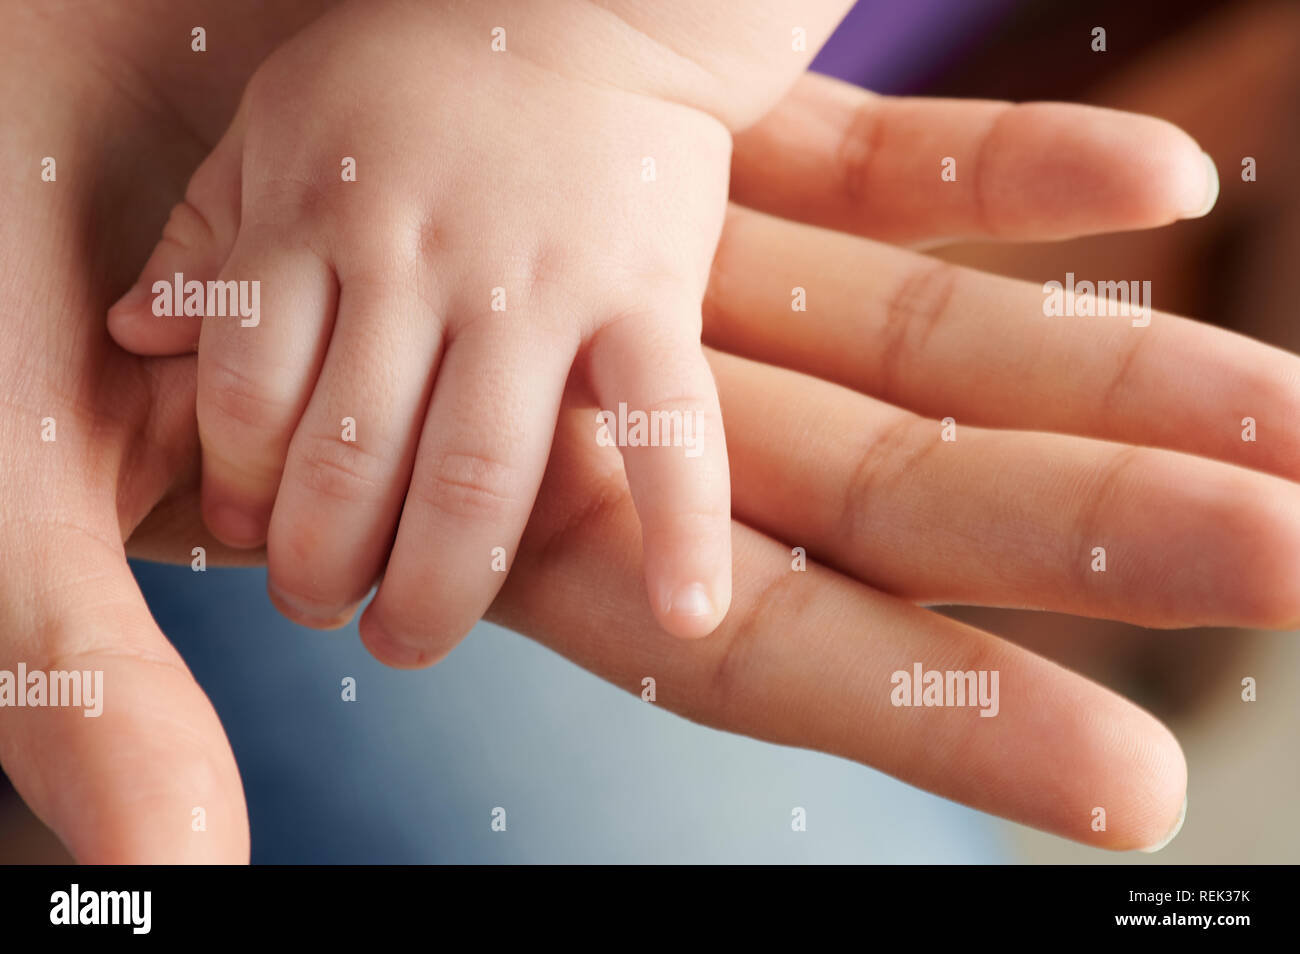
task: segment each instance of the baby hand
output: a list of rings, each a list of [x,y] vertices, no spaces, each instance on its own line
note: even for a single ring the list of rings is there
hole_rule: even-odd
[[[392,2],[341,6],[296,37],[259,68],[226,135],[196,172],[135,287],[109,313],[109,327],[116,341],[136,353],[167,354],[198,348],[197,416],[203,453],[202,507],[209,529],[228,545],[267,548],[270,592],[283,612],[304,624],[328,627],[346,623],[381,572],[383,581],[361,621],[362,638],[379,659],[415,667],[441,658],[486,610],[504,579],[542,478],[566,379],[576,360],[605,414],[593,414],[592,441],[619,444],[642,529],[645,576],[652,608],[666,630],[689,638],[711,633],[728,609],[731,588],[729,475],[717,395],[700,343],[702,297],[725,209],[731,137],[721,123],[703,111],[566,72],[515,51],[494,52],[489,30],[418,6]]]

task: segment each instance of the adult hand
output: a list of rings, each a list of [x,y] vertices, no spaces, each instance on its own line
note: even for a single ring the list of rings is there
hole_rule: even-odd
[[[986,275],[895,248],[735,209],[726,226],[705,311],[705,341],[732,354],[713,354],[733,468],[735,591],[732,611],[718,633],[694,645],[674,646],[656,632],[648,609],[635,614],[635,524],[615,463],[590,450],[590,410],[575,410],[562,427],[541,502],[494,617],[636,693],[653,677],[658,703],[706,724],[855,759],[954,800],[1101,848],[1158,847],[1181,825],[1187,779],[1182,753],[1168,729],[1130,702],[1019,647],[918,606],[953,603],[1035,608],[1165,627],[1204,625],[1291,626],[1300,616],[1300,586],[1292,570],[1300,542],[1300,438],[1286,425],[1300,410],[1300,360],[1275,348],[1157,311],[1146,328],[1123,318],[1044,318],[1042,286]],[[740,147],[741,196],[844,227],[923,243],[954,235],[1014,238],[1136,226],[1194,210],[1196,146],[1154,121],[1040,106],[1006,108],[878,100],[811,78]],[[987,720],[968,708],[902,708],[891,705],[892,673],[924,669],[1000,672],[1000,712]],[[965,192],[948,195],[921,180],[945,154],[981,156]],[[1139,166],[1104,145],[1108,133],[1144,145]],[[1012,192],[1029,169],[1036,203],[1017,207]],[[825,567],[793,572],[793,546],[802,546]],[[1244,416],[1267,423],[1267,437],[1242,441]],[[937,417],[956,418],[957,440],[945,443]],[[807,292],[808,312],[791,312],[794,287]],[[1108,550],[1107,570],[1093,573],[1095,546]],[[1074,177],[1043,157],[1065,154]],[[1098,807],[1106,811],[1106,830],[1092,830]]]
[[[0,310],[7,328],[0,344],[0,438],[6,454],[0,474],[0,670],[102,670],[105,699],[98,719],[71,708],[0,708],[0,761],[19,793],[81,861],[238,861],[248,857],[248,822],[236,765],[213,708],[151,617],[128,568],[122,543],[195,464],[192,360],[140,361],[116,349],[105,334],[104,308],[129,283],[184,182],[228,121],[245,78],[278,41],[306,23],[322,4],[282,3],[252,20],[220,2],[179,10],[166,3],[33,5],[10,1],[0,11],[0,85],[6,108],[0,160],[8,171],[0,185]],[[188,559],[192,546],[206,545],[215,561],[221,553],[213,541],[196,530],[174,540],[173,559]],[[198,23],[208,31],[208,53],[191,52],[190,31]],[[205,810],[207,832],[191,830],[193,808]],[[53,181],[42,179],[45,158],[53,159]]]
[[[191,359],[140,361],[115,351],[104,334],[103,310],[126,286],[185,180],[218,133],[236,102],[240,83],[275,39],[299,26],[311,11],[303,6],[258,24],[259,35],[240,37],[240,55],[198,63],[187,57],[191,11],[101,22],[44,18],[16,7],[9,19],[22,26],[5,40],[5,76],[41,70],[39,97],[9,96],[15,107],[2,159],[12,169],[32,169],[6,180],[0,299],[11,323],[3,343],[1,432],[14,457],[3,478],[0,668],[104,669],[107,699],[103,717],[85,720],[77,710],[7,709],[0,713],[0,761],[28,803],[84,861],[246,860],[247,824],[236,768],[210,706],[146,611],[126,565],[122,540],[131,536],[136,552],[188,561],[192,546],[221,550],[196,527]],[[913,572],[901,599],[879,593],[829,569],[788,577],[789,551],[737,525],[737,599],[727,629],[695,646],[671,649],[658,641],[640,586],[634,521],[616,464],[594,446],[589,411],[564,426],[543,500],[494,615],[639,691],[642,675],[657,675],[660,701],[703,721],[773,739],[841,752],[1012,818],[1073,835],[1079,800],[1120,807],[1097,843],[1122,848],[1154,842],[1177,814],[1184,769],[1176,744],[1156,722],[1119,699],[1042,661],[907,603],[934,581]],[[816,522],[806,481],[815,476],[833,486],[862,459],[839,425],[809,463],[807,428],[839,403],[857,425],[866,398],[790,373],[718,358],[730,439],[737,446],[737,516],[769,533],[784,533],[782,512],[796,514],[788,529],[845,573],[870,579],[863,539]],[[800,366],[831,378],[854,371],[842,337],[861,306],[837,307],[833,281],[843,294],[869,296],[859,270],[866,246],[778,224],[774,251],[764,227],[733,223],[715,284],[710,333],[738,350],[778,350],[776,311],[786,318],[788,287],[776,301],[749,302],[732,286],[739,267],[787,278],[771,266],[790,254],[785,241],[846,243],[848,273],[810,270],[842,332],[828,324],[818,352],[828,367]],[[1132,228],[1168,221],[1186,210],[1196,185],[1187,141],[1160,123],[1097,115],[1097,132],[1117,131],[1149,143],[1154,165],[1175,184],[1164,194],[1141,175],[1126,175],[1119,158],[1131,147],[1123,136],[1088,143],[1093,160],[1053,171],[1061,194],[1107,186],[1074,229]],[[884,709],[877,679],[891,655],[969,669],[981,651],[1025,696],[1005,700],[994,730],[971,733],[970,712]],[[835,170],[876,101],[806,83],[802,93],[824,103],[824,137],[790,153],[826,172],[814,180],[809,199],[845,181]],[[975,178],[985,196],[1014,191],[1012,180],[1064,132],[1078,128],[1075,111],[1041,116],[996,149],[1003,160]],[[1256,520],[1264,477],[1201,461],[1186,492],[1227,486],[1233,492],[1194,500],[1201,516]],[[1281,354],[1263,372],[1252,354],[1213,364],[1233,386],[1244,364],[1274,412],[1292,369]],[[931,754],[963,733],[985,754],[970,776],[905,750],[924,728]],[[909,320],[928,285],[911,275],[893,309],[865,313],[896,318],[885,354],[906,355]],[[1220,611],[1237,622],[1268,622],[1280,607],[1260,606],[1249,581],[1226,591]],[[747,412],[751,398],[787,394],[786,445],[765,443],[781,419]],[[1293,520],[1273,519],[1250,540],[1253,555],[1293,537]],[[1016,234],[1041,235],[1069,202],[1046,203]],[[973,593],[969,564],[988,565],[976,549],[944,576]],[[870,163],[850,162],[859,195],[873,194]],[[1058,600],[1029,578],[1024,602],[1050,606]],[[977,419],[980,395],[966,393],[952,414]],[[929,544],[912,552],[911,566],[943,566]],[[56,182],[40,182],[40,158],[60,156]],[[993,300],[1025,289],[1003,281],[978,289]],[[875,559],[888,562],[911,546],[903,533]],[[1105,610],[1147,616],[1122,595]],[[1202,361],[1220,342],[1192,334]],[[966,148],[987,142],[976,124],[965,128]],[[190,811],[204,807],[206,833],[192,832]],[[738,171],[763,134],[738,146]],[[916,479],[916,491],[942,492],[944,481]],[[43,418],[54,417],[57,440],[41,441]],[[955,234],[951,214],[933,223],[943,235]],[[219,8],[210,13],[210,35],[221,34]],[[843,502],[876,496],[848,489]],[[999,601],[1007,592],[994,586],[983,599]]]

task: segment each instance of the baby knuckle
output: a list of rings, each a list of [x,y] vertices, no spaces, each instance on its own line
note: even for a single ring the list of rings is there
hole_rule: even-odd
[[[269,387],[246,374],[226,364],[212,363],[204,367],[201,384],[201,398],[198,403],[199,424],[207,431],[218,429],[224,432],[231,430],[231,424],[237,433],[250,431],[257,435],[274,431],[284,408],[283,401]]]
[[[253,205],[257,208],[258,218],[265,223],[290,228],[313,224],[328,226],[338,217],[339,205],[337,192],[310,175],[284,173],[261,179],[252,190],[255,194]]]
[[[445,453],[412,485],[412,491],[420,502],[437,511],[457,519],[491,519],[504,517],[515,512],[519,505],[518,478],[516,469],[491,457],[475,453]]]
[[[311,494],[346,503],[372,499],[382,494],[384,488],[379,461],[353,443],[343,441],[333,436],[309,435],[298,450],[297,481]]]

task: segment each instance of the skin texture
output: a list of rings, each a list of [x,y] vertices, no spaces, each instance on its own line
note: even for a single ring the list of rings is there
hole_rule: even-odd
[[[1300,191],[1287,160],[1300,146],[1300,118],[1292,105],[1300,98],[1300,7],[1285,0],[1223,4],[1212,18],[1178,30],[1125,68],[1105,70],[1096,86],[1081,81],[1068,98],[1164,118],[1188,132],[1216,160],[1221,172],[1221,195],[1211,215],[1167,229],[1088,237],[1053,243],[979,242],[948,246],[936,253],[947,260],[1035,282],[1061,278],[1069,269],[1080,275],[1150,279],[1159,308],[1224,326],[1294,352],[1300,345],[1300,327],[1292,319],[1291,263],[1300,255]],[[1143,700],[1167,719],[1200,707],[1220,691],[1224,677],[1270,639],[1264,633],[1226,638],[1217,627],[1184,632],[1177,637],[1111,621],[1068,620],[1069,634],[1031,614],[983,610],[962,612],[962,619],[1011,638],[1107,684],[1128,684],[1136,677],[1154,687]],[[1033,98],[1041,84],[1036,79],[1008,88],[999,68],[975,94],[996,88],[1012,98]],[[1294,428],[1274,421],[1265,440],[1239,450],[1281,450]],[[1220,390],[1198,397],[1232,407],[1235,382],[1220,382]],[[1241,180],[1242,154],[1254,156],[1260,172],[1255,182]]]
[[[200,322],[155,317],[149,288],[180,273],[197,280],[260,280],[265,323],[204,320],[199,344],[198,422],[203,452],[203,508],[209,528],[231,546],[267,546],[271,592],[294,619],[341,626],[382,573],[383,580],[361,623],[365,642],[383,662],[424,666],[444,656],[483,614],[505,576],[492,566],[494,549],[513,556],[536,495],[569,370],[582,349],[602,407],[677,412],[700,420],[699,457],[677,448],[627,448],[626,465],[643,520],[648,591],[665,627],[681,636],[706,636],[730,602],[729,503],[726,452],[714,384],[699,346],[700,305],[726,202],[730,139],[719,121],[696,110],[611,85],[568,78],[530,60],[525,17],[518,12],[517,55],[492,53],[488,33],[456,14],[400,3],[344,4],[277,51],[254,74],[232,127],[196,174],[138,285],[109,318],[119,344],[161,354],[176,336],[198,334]],[[641,179],[645,155],[664,171],[653,183]],[[343,155],[359,163],[356,183],[342,180]],[[342,440],[343,418],[356,420],[357,439]]]
[[[942,445],[929,408],[909,404],[900,362],[945,387],[953,367],[941,349],[917,348],[925,333],[996,336],[1007,306],[1038,308],[1026,286],[964,272],[974,313],[943,308],[915,276],[932,263],[918,254],[736,211],[729,217],[704,304],[706,343],[784,365],[711,354],[734,454],[732,544],[736,570],[732,613],[709,640],[682,642],[663,632],[643,590],[638,522],[617,452],[591,442],[592,396],[576,385],[567,392],[547,474],[512,571],[489,614],[629,690],[653,673],[660,704],[706,724],[858,759],[944,796],[1103,848],[1130,849],[1160,843],[1181,813],[1187,771],[1176,741],[1159,722],[1118,696],[1024,650],[917,606],[916,600],[955,593],[1165,625],[1217,621],[1264,624],[1297,617],[1294,592],[1255,578],[1257,568],[1292,563],[1300,534],[1289,455],[1261,444],[1247,472],[1221,439],[1218,409],[1192,403],[1178,428],[1145,411],[1188,360],[1213,371],[1222,394],[1248,387],[1262,418],[1293,419],[1299,361],[1275,350],[1157,313],[1152,324],[1176,350],[1153,349],[1122,386],[1134,399],[1105,415],[1112,435],[1148,450],[1063,435],[1100,428],[1092,354],[1105,350],[1114,325],[1020,325],[1001,342],[1009,361],[1058,360],[1060,373],[1013,382],[1002,367],[971,361],[967,391],[951,393],[962,437]],[[0,579],[0,668],[103,668],[108,697],[99,720],[56,708],[0,711],[0,761],[24,799],[82,861],[240,861],[248,858],[247,823],[237,771],[212,709],[148,614],[124,560],[127,553],[188,562],[192,546],[207,545],[212,563],[231,555],[200,528],[194,358],[142,359],[118,351],[106,337],[103,310],[128,287],[189,176],[226,126],[253,65],[308,15],[285,7],[244,36],[214,7],[207,20],[240,54],[196,63],[183,50],[189,29],[161,7],[98,23],[87,6],[38,15],[15,4],[0,69],[15,109],[0,159],[31,174],[4,179],[0,300],[10,332],[0,340],[0,434],[14,461],[0,475],[0,543],[7,557]],[[811,209],[864,201],[874,163],[845,162],[882,102],[808,79],[796,94],[819,97],[828,124],[820,172],[792,184]],[[1104,532],[1133,548],[1177,536],[1201,553],[1236,552],[1254,563],[1230,567],[1209,594],[1191,577],[1135,559],[1097,590],[1078,551],[1108,519]],[[890,674],[918,659],[928,667],[1001,670],[1000,716],[981,720],[969,709],[902,709],[889,706]],[[1026,232],[1140,228],[1177,217],[1185,196],[1155,207],[1140,180],[1072,221],[1051,206]],[[1195,144],[1155,122],[1140,130],[1156,180],[1191,176],[1202,160]],[[1051,147],[1031,126],[1018,139],[983,149],[986,188],[1005,189],[1011,154],[1041,155]],[[793,284],[809,288],[811,330],[796,347],[778,348]],[[1091,166],[1121,166],[1105,124],[1132,118],[1062,115],[1063,124],[1099,123]],[[989,546],[1006,562],[1035,531],[1044,559],[989,579]],[[1188,462],[1178,451],[1207,457],[1179,477],[1182,508],[1167,507],[1160,471]],[[951,216],[932,223],[919,208],[901,224],[909,234],[953,234]],[[900,408],[867,397],[881,380],[894,381]],[[58,183],[39,182],[39,157],[60,156]],[[1046,407],[1058,408],[1057,436],[1037,434]],[[989,452],[1023,456],[991,478]],[[767,154],[773,177],[792,182],[783,154]],[[791,546],[808,549],[808,572],[791,573]],[[760,279],[781,293],[770,301],[745,296]],[[925,506],[943,514],[924,534],[914,513]],[[1080,188],[1078,167],[1061,170],[1061,193]],[[43,416],[58,419],[58,441],[39,440]],[[191,832],[192,807],[205,807],[208,832]],[[1091,809],[1106,806],[1108,830],[1091,831]],[[13,94],[38,69],[45,81],[29,95]],[[957,232],[978,235],[987,220],[970,219]],[[966,426],[968,412],[999,431]],[[957,122],[955,105],[933,120]]]
[[[665,629],[682,637],[702,637],[714,629],[730,604],[730,501],[725,441],[712,377],[699,347],[700,305],[726,202],[730,139],[725,124],[762,114],[797,76],[805,59],[755,34],[748,52],[720,62],[703,50],[675,53],[656,37],[674,18],[667,9],[638,27],[645,12],[564,0],[465,6],[371,0],[340,5],[259,66],[230,129],[190,182],[140,280],[109,315],[115,341],[142,355],[199,351],[198,413],[205,522],[232,547],[267,547],[271,596],[290,617],[315,627],[343,626],[380,576],[379,590],[360,621],[365,643],[381,661],[412,668],[443,658],[492,603],[536,498],[566,381],[580,351],[601,408],[674,415],[692,422],[692,448],[625,447],[629,483],[641,517],[647,592]],[[267,323],[159,318],[152,295],[179,274],[200,282],[260,281]],[[557,38],[578,36],[588,51],[577,68],[557,52]],[[503,52],[490,44],[495,22],[514,40]],[[764,94],[740,79],[765,74]]]

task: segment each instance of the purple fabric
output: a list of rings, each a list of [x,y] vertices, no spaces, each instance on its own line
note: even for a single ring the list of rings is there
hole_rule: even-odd
[[[882,93],[907,94],[919,91],[931,73],[963,47],[977,43],[981,35],[1018,4],[1018,0],[859,0],[812,63],[812,69]]]

